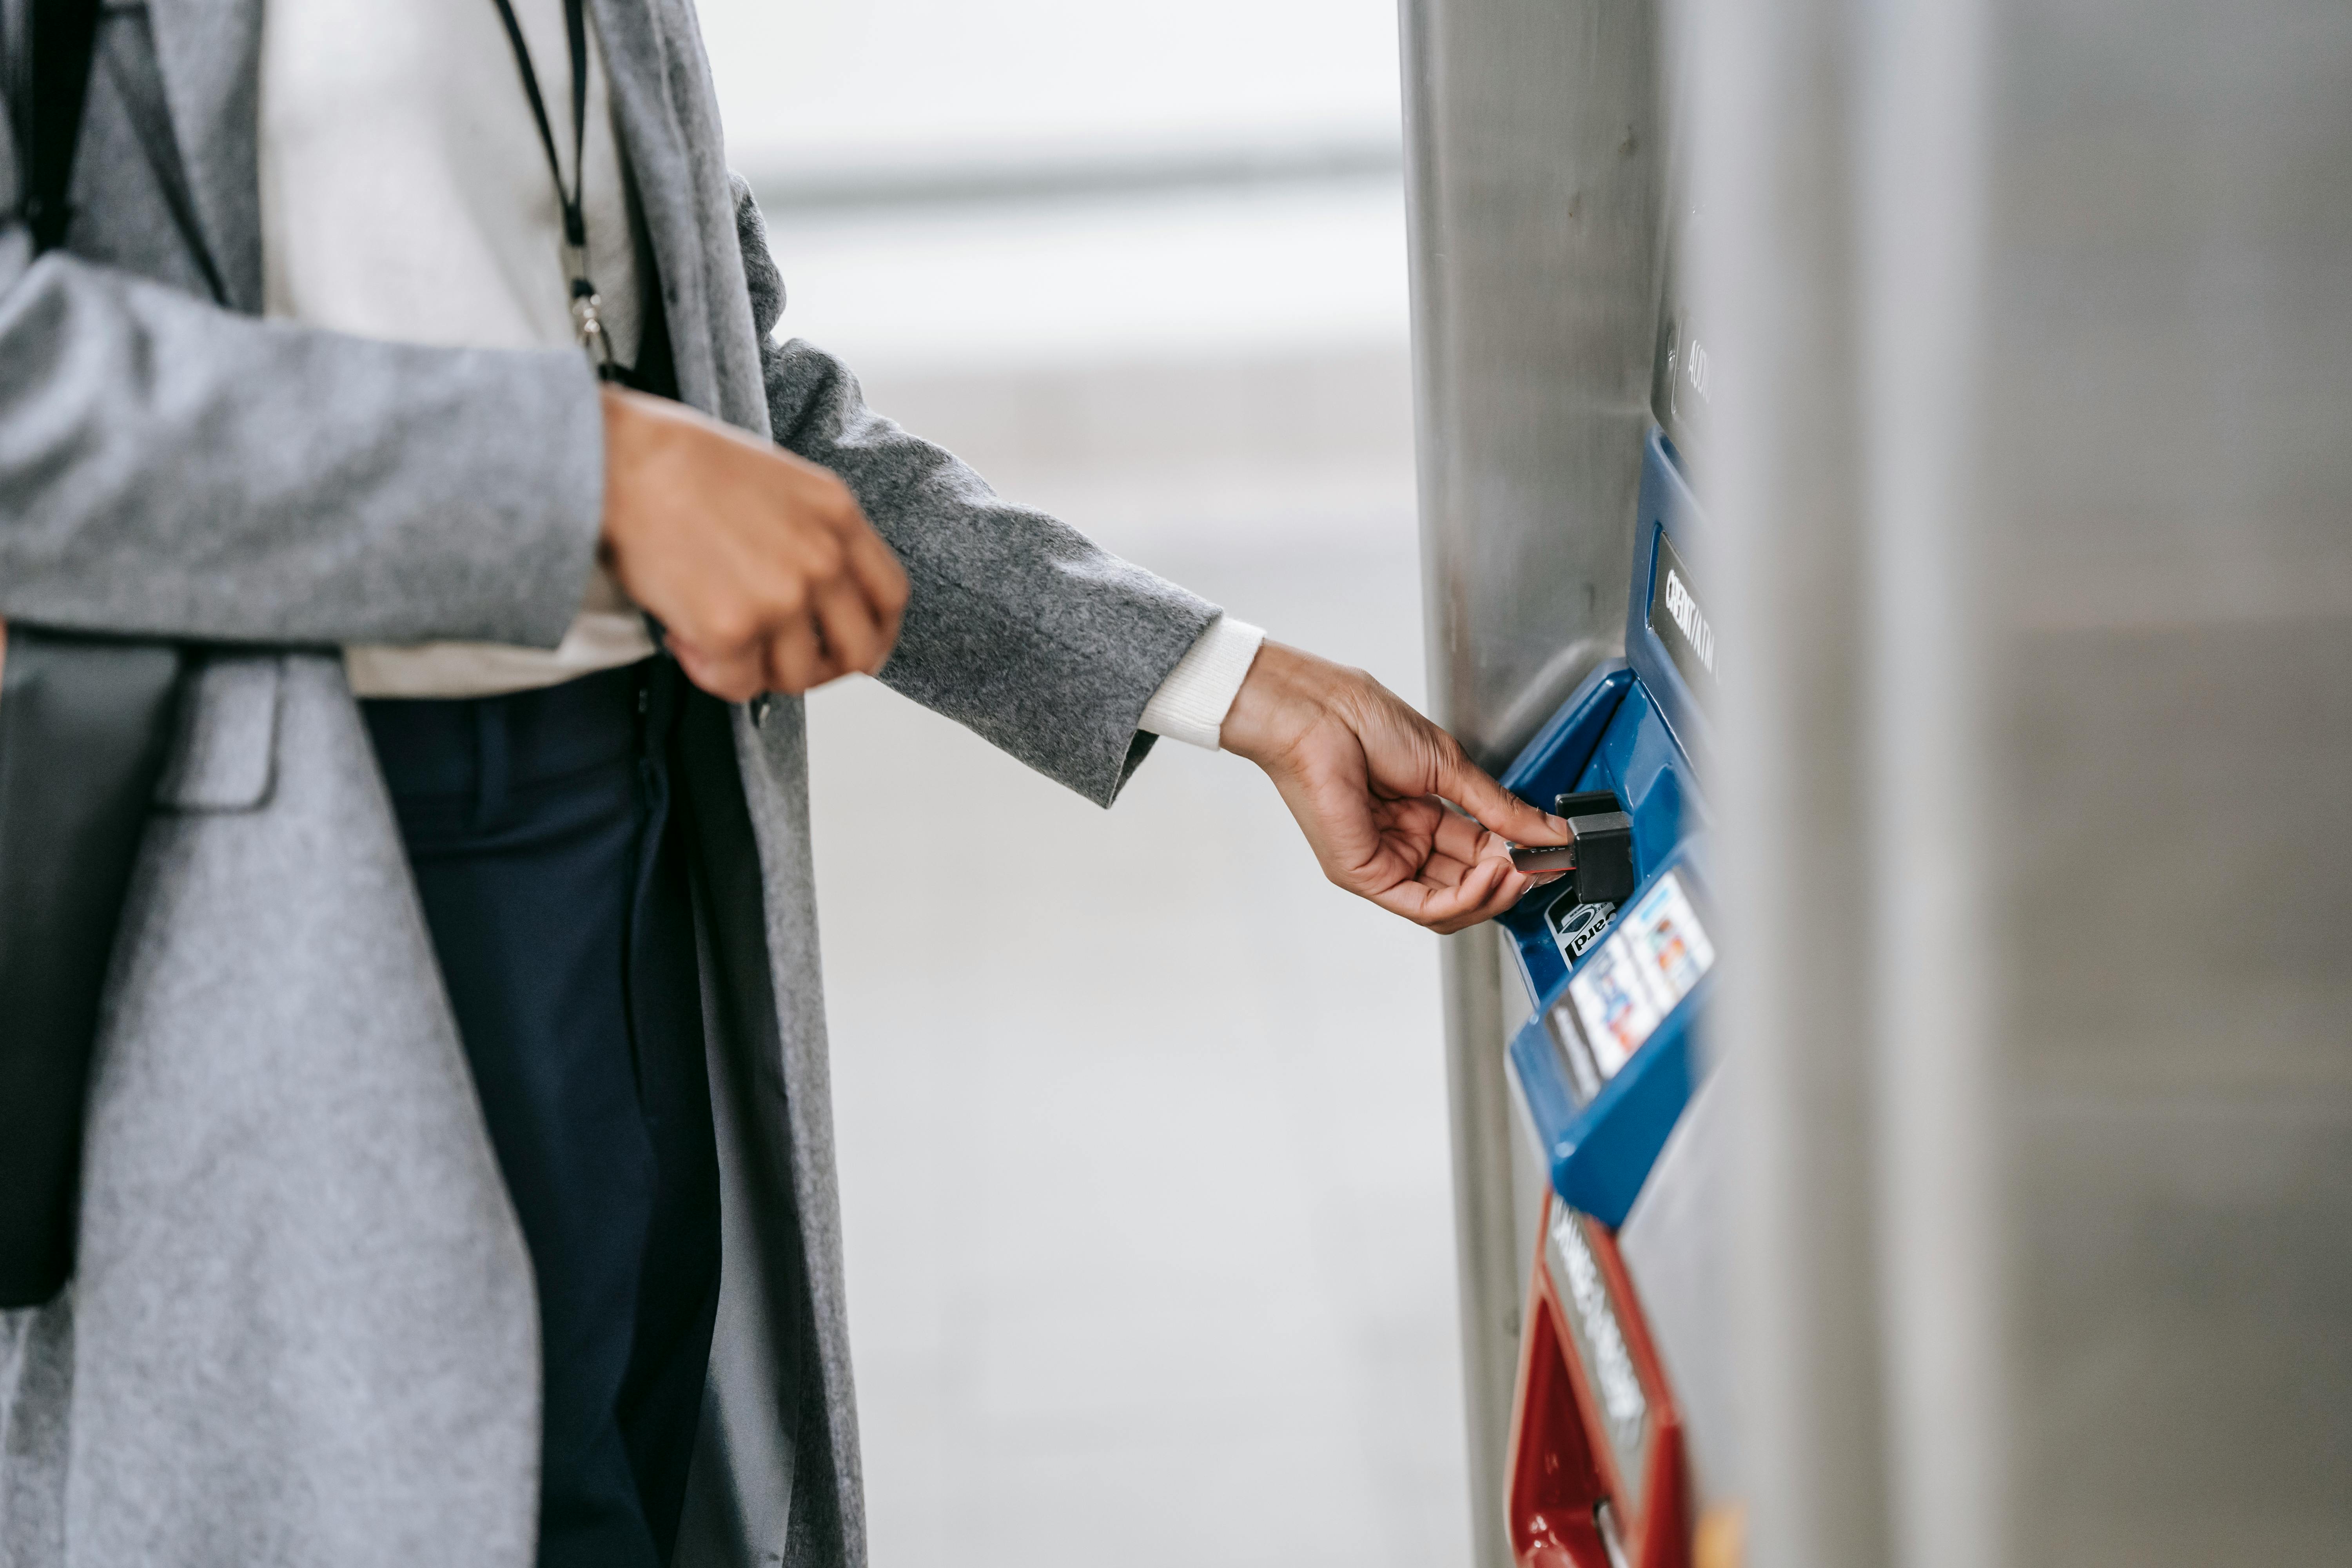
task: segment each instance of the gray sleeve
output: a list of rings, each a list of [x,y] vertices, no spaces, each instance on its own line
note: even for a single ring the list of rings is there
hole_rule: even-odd
[[[1136,727],[1151,695],[1218,613],[1216,606],[1098,548],[1072,528],[1039,511],[1003,501],[970,467],[866,407],[856,381],[838,361],[803,340],[773,341],[784,295],[757,209],[738,181],[738,217],[775,441],[842,477],[905,565],[912,590],[899,643],[881,679],[1097,803],[1108,805],[1155,741]]]
[[[57,252],[32,262],[28,232],[11,217],[0,230],[0,616],[50,626],[190,639],[286,644],[470,639],[553,646],[574,615],[590,572],[602,511],[602,419],[594,382],[580,353],[474,352],[392,344],[236,314],[174,289]],[[0,213],[15,211],[14,168],[0,134]]]

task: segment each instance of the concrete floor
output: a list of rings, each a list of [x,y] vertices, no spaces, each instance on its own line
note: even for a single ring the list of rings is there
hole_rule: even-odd
[[[854,1331],[877,1563],[1445,1566],[1469,1555],[1434,940],[1326,885],[1272,789],[1241,760],[1163,742],[1114,810],[1105,814],[869,681],[813,699],[813,777]],[[1361,666],[1417,700],[1423,676],[1403,353],[1392,343],[1353,360],[1099,370],[1082,382],[868,381],[876,405],[954,444],[1011,494],[1057,509],[1113,547],[1296,642]],[[1290,385],[1307,440],[1239,441],[1187,387]],[[1120,427],[1118,410],[1152,410],[1145,436]],[[1072,423],[1071,401],[1111,415]]]

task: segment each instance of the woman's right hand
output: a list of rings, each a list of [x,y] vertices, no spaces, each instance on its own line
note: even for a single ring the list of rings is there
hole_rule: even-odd
[[[606,479],[601,557],[633,601],[661,622],[684,671],[698,687],[730,701],[744,701],[765,691],[803,692],[846,673],[879,671],[895,643],[909,591],[903,569],[844,483],[830,471],[671,401],[609,386],[604,388]]]

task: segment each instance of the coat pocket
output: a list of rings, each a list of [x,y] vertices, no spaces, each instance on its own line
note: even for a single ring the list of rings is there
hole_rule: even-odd
[[[256,809],[268,802],[274,781],[282,662],[276,655],[212,655],[192,665],[183,691],[176,728],[154,797],[159,807],[182,811],[226,812]]]

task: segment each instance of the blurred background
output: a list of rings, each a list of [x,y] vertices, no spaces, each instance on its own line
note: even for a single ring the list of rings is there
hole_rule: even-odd
[[[1625,1300],[1577,1289],[1577,1322],[1639,1317],[1660,1342],[1643,1408],[1687,1418],[1695,1531],[1666,1488],[1602,1475],[1592,1411],[1556,1398],[1508,1470],[1514,1392],[1571,1364],[1552,1314],[1522,1321],[1546,1184],[1515,1177],[1504,1047],[1531,994],[1484,930],[1433,942],[1325,887],[1269,789],[1234,760],[1167,746],[1106,816],[866,683],[817,694],[814,784],[857,1363],[877,1562],[1507,1564],[1537,1528],[1633,1531],[1623,1561],[1781,1568],[2176,1568],[2352,1561],[2352,847],[2341,805],[2352,755],[2352,13],[2338,0],[2129,7],[2112,0],[1403,0],[1414,143],[1400,153],[1398,15],[1386,1],[710,0],[703,8],[737,164],[761,191],[793,297],[785,326],[844,354],[883,410],[955,447],[1000,485],[1285,637],[1371,668],[1500,764],[1610,656],[1659,654],[1620,598],[1656,517],[1638,494],[1654,415],[1674,428],[1695,565],[1724,628],[1718,826],[1724,1005],[1709,1014],[1717,1120],[1662,1162],[1622,1227]],[[1433,667],[1423,691],[1412,409],[1418,404]]]
[[[876,1562],[1461,1564],[1469,1552],[1437,962],[1431,939],[1328,887],[1270,788],[1242,762],[1165,742],[1108,815],[869,681],[813,698],[813,787],[854,1335]],[[1386,0],[1140,0],[1113,7],[1052,0],[705,0],[700,9],[737,166],[758,190],[790,293],[784,329],[843,355],[878,409],[956,450],[996,485],[1281,637],[1367,668],[1416,703],[1423,697],[1394,6]]]

